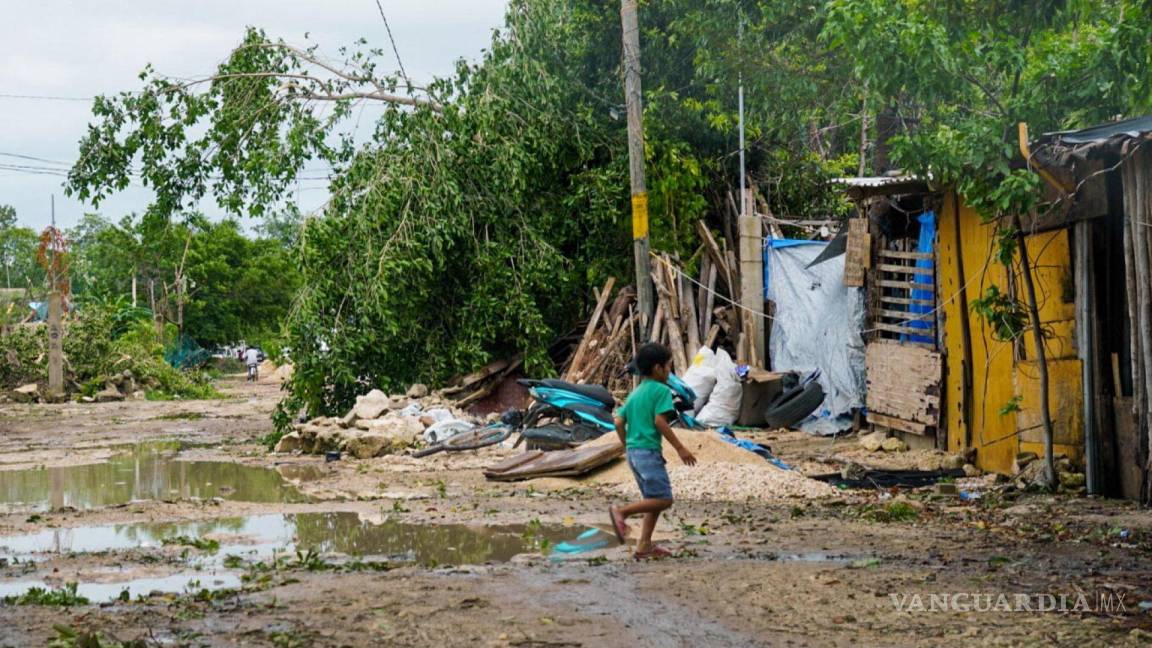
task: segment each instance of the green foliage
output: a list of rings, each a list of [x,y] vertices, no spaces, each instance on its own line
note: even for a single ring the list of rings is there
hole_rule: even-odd
[[[62,343],[65,358],[66,384],[76,386],[86,396],[103,389],[109,376],[128,371],[150,399],[205,399],[219,396],[202,373],[179,371],[164,361],[162,340],[149,318],[141,319],[138,311],[121,309],[114,304],[87,302],[78,305],[76,311],[65,319]],[[15,327],[0,339],[0,388],[10,389],[31,382],[45,383],[47,379],[47,327],[43,325]]]
[[[177,222],[150,212],[143,217],[129,216],[115,224],[90,213],[70,235],[73,242],[73,291],[86,299],[112,301],[126,309],[133,277],[137,277],[137,292],[145,301],[155,294],[157,312],[168,322],[183,325],[183,332],[204,346],[216,346],[247,340],[250,344],[277,337],[300,280],[290,248],[282,238],[252,239],[245,235],[235,219],[212,223],[199,214],[186,214]],[[288,236],[289,225],[279,225],[278,236]]]
[[[999,410],[1000,416],[1007,416],[1021,411],[1022,396],[1018,395],[1013,395]]]
[[[109,638],[97,632],[84,632],[62,624],[57,624],[52,627],[58,635],[46,645],[50,648],[145,648],[148,644],[143,640],[136,640],[123,642],[113,638]]]
[[[302,408],[312,414],[339,412],[368,387],[396,388],[415,381],[434,383],[498,357],[523,352],[530,374],[552,372],[545,350],[552,340],[579,320],[594,285],[631,275],[625,127],[621,94],[619,17],[616,5],[588,0],[515,0],[480,64],[459,63],[454,75],[419,88],[417,106],[386,104],[366,142],[349,125],[354,96],[404,92],[397,78],[377,72],[383,52],[363,46],[341,51],[347,67],[336,73],[318,66],[311,50],[299,50],[252,29],[210,79],[174,82],[145,67],[142,90],[95,101],[96,122],[81,143],[81,163],[70,172],[68,191],[96,203],[125,186],[136,171],[157,197],[142,221],[122,224],[115,240],[157,241],[155,257],[171,263],[194,229],[197,290],[185,316],[205,340],[226,339],[249,313],[215,309],[232,297],[219,286],[254,286],[240,294],[253,300],[284,273],[298,268],[301,284],[283,340],[276,326],[244,337],[289,348],[296,370],[277,420],[282,425]],[[1073,126],[1152,109],[1149,68],[1152,15],[1145,0],[1067,0],[924,3],[917,0],[833,0],[825,3],[651,0],[642,6],[646,156],[654,248],[691,256],[694,220],[723,224],[738,173],[735,86],[742,80],[747,96],[748,171],[776,215],[843,217],[850,209],[828,177],[877,170],[876,115],[883,113],[899,126],[886,145],[893,164],[956,189],[991,222],[1038,207],[1039,182],[1018,160],[1014,123],[1027,120],[1035,132]],[[210,196],[230,213],[262,216],[261,229],[277,250],[291,250],[290,263],[264,262],[238,278],[226,252],[236,237],[178,216]],[[305,221],[283,201],[297,175],[314,163],[331,167],[330,202]],[[1015,305],[997,293],[977,302],[1003,336],[1018,334]],[[1007,229],[997,253],[1004,262],[1015,252]]]
[[[919,516],[919,511],[913,506],[907,502],[892,502],[885,506],[868,504],[857,508],[854,513],[860,518],[867,521],[881,523],[899,523],[915,521]]]
[[[15,209],[8,205],[0,205],[0,274],[0,281],[5,289],[20,288],[31,289],[38,293],[44,289],[45,274],[43,268],[35,261],[39,242],[38,232],[30,228],[18,226]]]
[[[993,338],[1004,342],[1014,341],[1025,329],[1028,318],[1026,306],[1000,290],[996,285],[990,285],[983,296],[973,299],[970,303],[970,309],[987,322],[991,326]]]
[[[90,601],[77,593],[77,583],[70,582],[59,588],[49,589],[38,587],[32,587],[20,595],[12,595],[3,597],[3,603],[9,605],[29,605],[63,607],[70,607],[80,605],[88,605]]]

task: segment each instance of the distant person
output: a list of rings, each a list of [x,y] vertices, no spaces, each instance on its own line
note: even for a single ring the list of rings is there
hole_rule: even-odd
[[[256,382],[258,377],[259,351],[253,347],[248,347],[243,354],[244,361],[247,368],[247,381],[252,382]]]
[[[635,360],[637,371],[645,378],[637,389],[631,393],[615,416],[616,431],[627,452],[627,459],[643,499],[638,502],[619,507],[610,507],[609,512],[613,528],[619,540],[624,543],[630,531],[626,519],[635,515],[643,515],[643,524],[634,556],[637,560],[668,557],[672,554],[666,549],[653,544],[651,539],[659,515],[673,504],[672,491],[662,452],[662,441],[666,439],[676,451],[683,464],[691,466],[696,464],[696,457],[684,447],[672,430],[669,423],[675,414],[671,393],[666,383],[671,371],[672,352],[664,345],[649,343],[639,349]]]

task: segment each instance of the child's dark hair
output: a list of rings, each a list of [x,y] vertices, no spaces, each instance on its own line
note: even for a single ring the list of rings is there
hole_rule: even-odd
[[[666,346],[658,343],[647,343],[639,348],[635,360],[635,365],[639,374],[643,376],[649,376],[657,365],[665,364],[671,360],[672,356],[670,349]]]

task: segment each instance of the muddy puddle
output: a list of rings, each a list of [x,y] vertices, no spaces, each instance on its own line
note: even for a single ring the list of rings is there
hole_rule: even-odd
[[[156,591],[177,592],[201,588],[212,589],[238,586],[240,570],[225,568],[239,557],[243,563],[298,560],[298,551],[324,556],[337,555],[389,562],[428,565],[461,565],[505,562],[520,554],[550,552],[556,547],[583,546],[598,548],[609,545],[591,536],[609,536],[602,531],[556,525],[516,525],[486,526],[418,524],[392,518],[366,519],[352,512],[318,513],[276,514],[164,524],[150,523],[90,526],[67,529],[49,529],[25,535],[0,537],[0,557],[11,566],[0,580],[0,595],[19,594],[34,586],[44,587],[43,580],[19,574],[19,564],[41,563],[57,555],[139,550],[145,553],[161,552],[170,557],[178,556],[177,573],[159,578],[132,578],[130,565],[125,565],[119,573],[83,571],[75,579],[53,575],[54,580],[78,580],[78,592],[94,601],[111,600],[127,589],[131,597]],[[189,539],[210,540],[198,549],[188,549]]]
[[[183,461],[176,459],[181,447],[176,441],[132,446],[104,462],[72,466],[0,471],[0,513],[41,512],[69,507],[83,510],[130,503],[136,501],[222,498],[228,500],[268,503],[305,502],[309,499],[293,487],[277,471],[227,462],[201,461]]]

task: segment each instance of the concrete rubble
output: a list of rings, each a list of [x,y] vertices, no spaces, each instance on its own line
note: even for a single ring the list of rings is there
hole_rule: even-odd
[[[340,451],[359,459],[401,453],[424,442],[426,430],[445,423],[472,424],[468,415],[454,408],[439,395],[430,393],[425,385],[412,385],[405,395],[389,395],[376,388],[358,397],[355,404],[343,417],[320,417],[295,425],[293,431],[283,436],[273,451],[283,453],[323,454],[327,452]]]

